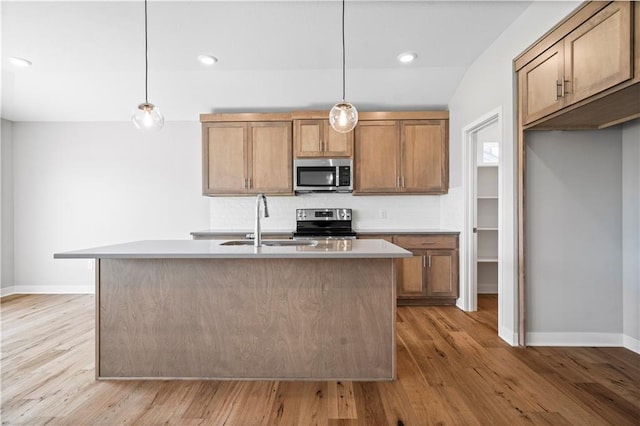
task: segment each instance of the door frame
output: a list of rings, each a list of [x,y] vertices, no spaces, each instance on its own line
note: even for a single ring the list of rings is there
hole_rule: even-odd
[[[462,130],[462,141],[464,204],[464,226],[462,235],[463,253],[461,265],[461,290],[457,305],[465,311],[477,311],[477,279],[476,272],[477,246],[473,231],[476,225],[477,163],[477,133],[484,128],[495,123],[500,127],[498,173],[498,328],[500,329],[501,320],[505,302],[502,293],[503,274],[502,269],[503,261],[502,234],[503,230],[502,217],[503,190],[502,179],[504,159],[504,133],[502,127],[502,107],[498,107],[466,126]]]

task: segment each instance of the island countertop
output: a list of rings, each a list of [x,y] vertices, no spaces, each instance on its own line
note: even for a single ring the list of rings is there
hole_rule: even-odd
[[[226,240],[146,240],[54,254],[59,259],[96,258],[96,379],[284,380],[338,381],[347,380],[392,380],[396,379],[396,258],[411,257],[410,252],[381,239],[360,240],[319,240],[316,246],[279,246],[223,245]],[[279,240],[287,244],[296,244],[294,240]],[[240,244],[252,241],[236,240]]]
[[[190,259],[215,258],[223,259],[270,258],[396,258],[411,257],[412,253],[382,239],[364,239],[360,240],[318,240],[317,246],[269,246],[255,247],[251,245],[230,246],[224,244],[226,240],[145,240],[53,254],[54,258],[61,259],[89,258],[116,259],[149,259],[178,258]]]
[[[459,235],[460,231],[442,228],[422,228],[418,229],[412,228],[390,229],[387,228],[383,229],[354,229],[357,235],[363,236],[372,235],[385,235],[389,234],[396,235],[403,235],[407,234],[416,235],[427,235],[438,234]],[[189,234],[196,238],[243,238],[247,235],[253,235],[254,231],[249,229],[231,230],[216,230],[210,229],[206,230],[194,231]],[[288,236],[293,234],[296,230],[263,230],[262,235],[266,238],[284,236]]]

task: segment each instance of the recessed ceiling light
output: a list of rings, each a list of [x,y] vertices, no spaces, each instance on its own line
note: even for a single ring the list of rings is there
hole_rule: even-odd
[[[413,61],[417,58],[417,54],[413,52],[403,52],[397,57],[400,62],[403,63],[409,63]]]
[[[32,62],[26,59],[18,57],[9,57],[8,60],[12,65],[20,67],[28,67],[32,65]]]
[[[204,55],[204,54],[198,56],[198,60],[203,64],[209,66],[215,64],[218,60],[217,58],[211,55]]]

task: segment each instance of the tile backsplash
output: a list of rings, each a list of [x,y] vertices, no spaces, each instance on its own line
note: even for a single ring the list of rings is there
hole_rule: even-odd
[[[356,196],[349,194],[319,193],[294,196],[267,196],[270,217],[261,221],[262,229],[268,231],[294,230],[296,221],[295,212],[296,208],[353,208],[353,227],[357,230],[398,230],[407,229],[416,230],[440,227],[440,196]],[[210,225],[212,230],[245,230],[252,229],[254,225],[256,204],[255,197],[212,197],[210,201]]]

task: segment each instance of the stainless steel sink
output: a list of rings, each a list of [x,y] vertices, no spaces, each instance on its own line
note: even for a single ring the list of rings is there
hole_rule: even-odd
[[[316,246],[319,242],[316,240],[262,240],[262,246]],[[255,242],[252,240],[230,240],[220,244],[227,246],[252,246]]]
[[[253,245],[253,241],[249,240],[230,240],[232,241],[227,241],[220,244],[220,245],[229,246],[238,246]]]

